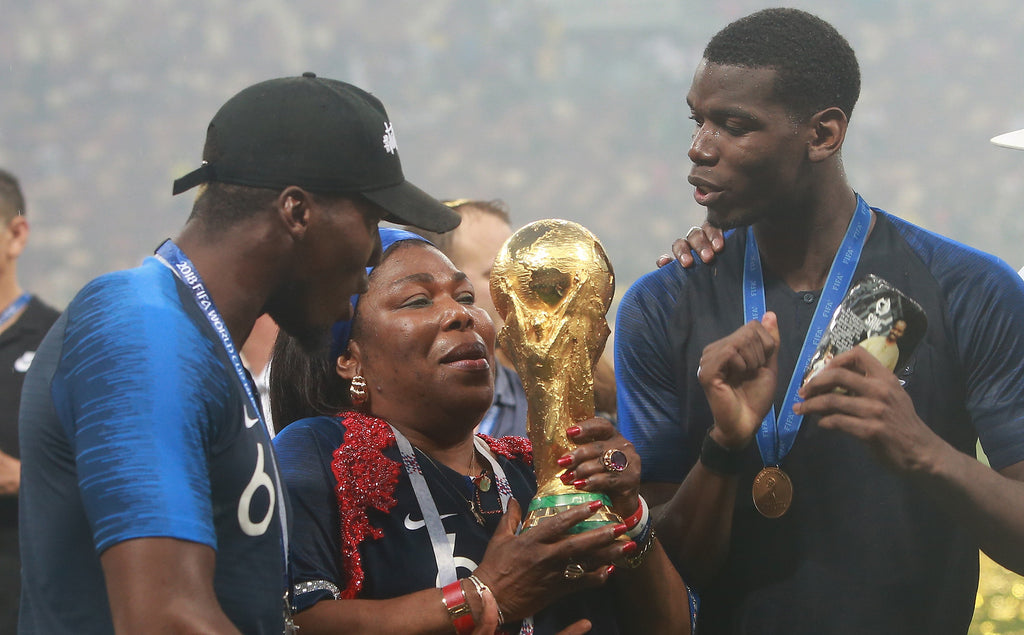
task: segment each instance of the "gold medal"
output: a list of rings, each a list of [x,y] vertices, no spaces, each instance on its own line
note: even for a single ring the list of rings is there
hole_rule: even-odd
[[[770,466],[762,469],[755,478],[753,482],[752,495],[755,508],[764,516],[768,518],[778,518],[785,514],[792,502],[793,488],[790,478],[778,467]]]

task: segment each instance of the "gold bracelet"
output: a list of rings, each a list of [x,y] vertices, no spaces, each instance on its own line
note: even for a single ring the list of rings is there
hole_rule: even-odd
[[[494,595],[489,586],[483,583],[474,573],[467,578],[473,585],[481,599],[483,602],[483,591],[485,590],[489,592],[494,600],[499,620],[499,626],[505,622],[500,606],[497,601],[497,599]]]
[[[647,540],[643,543],[635,554],[626,558],[625,562],[627,567],[634,569],[640,567],[646,559],[650,552],[656,538],[655,530],[651,526],[650,534]]]

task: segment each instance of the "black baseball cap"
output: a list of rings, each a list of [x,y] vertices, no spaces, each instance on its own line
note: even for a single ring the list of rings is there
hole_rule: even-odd
[[[271,79],[246,88],[227,101],[209,123],[201,167],[174,181],[174,196],[205,182],[219,182],[256,187],[283,188],[293,185],[324,194],[358,193],[386,210],[385,220],[437,232],[449,231],[458,225],[462,217],[405,179],[399,159],[394,130],[381,100],[353,85],[306,72],[302,76]]]

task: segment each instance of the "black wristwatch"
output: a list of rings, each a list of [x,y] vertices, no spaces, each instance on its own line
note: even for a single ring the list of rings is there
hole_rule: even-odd
[[[709,428],[703,439],[700,455],[700,460],[709,470],[722,475],[736,475],[742,470],[742,459],[745,448],[731,449],[724,447],[714,440],[710,433],[712,428]]]

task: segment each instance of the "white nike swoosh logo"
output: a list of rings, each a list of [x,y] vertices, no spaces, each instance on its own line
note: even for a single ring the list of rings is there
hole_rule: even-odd
[[[244,409],[244,422],[247,429],[251,428],[260,420],[257,418],[250,417],[247,409]]]
[[[404,520],[404,524],[405,528],[411,531],[417,530],[425,527],[425,520],[413,521],[408,513]],[[455,516],[455,514],[446,514],[439,517],[443,520],[448,517]]]

